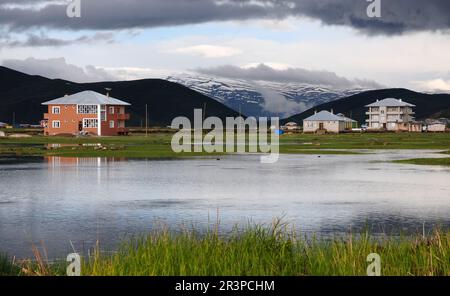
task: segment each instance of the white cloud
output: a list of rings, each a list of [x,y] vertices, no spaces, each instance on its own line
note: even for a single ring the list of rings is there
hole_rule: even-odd
[[[277,92],[269,89],[259,84],[254,84],[256,90],[264,97],[264,102],[263,106],[264,110],[274,113],[279,113],[280,116],[285,117],[300,113],[308,109],[305,103],[300,102],[296,102],[288,99],[284,96]]]
[[[450,80],[438,79],[432,79],[434,80],[418,81],[414,81],[413,84],[414,84],[420,89],[425,91],[434,92],[440,92],[444,91],[446,92],[450,91]]]
[[[53,79],[57,78],[77,82],[91,82],[115,80],[115,77],[103,69],[95,66],[89,65],[83,68],[72,64],[68,64],[64,58],[42,59],[28,58],[24,60],[12,59],[3,61],[3,66],[22,72],[32,75],[38,75]]]
[[[374,81],[365,79],[350,79],[340,76],[333,72],[322,70],[319,71],[302,68],[294,68],[281,64],[275,64],[275,68],[267,64],[258,64],[254,66],[240,67],[229,65],[224,65],[216,67],[194,69],[194,71],[204,74],[234,79],[243,79],[249,81],[256,81],[279,82],[286,83],[290,82],[297,83],[304,83],[314,85],[329,87],[340,90],[358,88],[380,88],[383,86]]]
[[[195,55],[200,56],[207,58],[218,58],[229,57],[241,54],[242,52],[241,50],[234,48],[224,46],[220,46],[203,44],[204,45],[198,45],[179,48],[172,51],[176,53]]]
[[[135,80],[153,78],[160,78],[162,79],[170,75],[174,74],[173,71],[162,69],[143,68],[135,67],[107,67],[102,69],[106,71],[113,76],[118,80]]]
[[[269,62],[264,62],[262,63],[256,62],[254,63],[250,63],[245,65],[240,68],[245,69],[257,68],[261,65],[263,65],[269,67],[275,70],[280,70],[278,71],[286,70],[290,68],[295,68],[291,65],[283,63]]]
[[[134,67],[104,67],[89,65],[82,67],[67,63],[66,59],[61,57],[62,58],[46,59],[27,58],[23,60],[13,59],[3,61],[3,66],[25,73],[32,75],[38,75],[49,78],[55,79],[55,78],[67,80],[80,83],[106,81],[135,80],[153,78],[164,78],[175,73],[173,71],[161,69],[144,68]]]

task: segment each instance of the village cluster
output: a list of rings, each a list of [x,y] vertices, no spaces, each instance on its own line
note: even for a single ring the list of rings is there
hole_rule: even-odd
[[[126,121],[130,119],[130,115],[126,111],[126,107],[131,104],[93,91],[84,91],[79,93],[42,103],[48,107],[48,112],[44,114],[43,119],[38,126],[26,125],[14,126],[18,127],[39,127],[44,129],[44,135],[48,136],[63,135],[84,135],[105,136],[126,135],[130,132],[126,125]],[[371,104],[367,105],[366,122],[361,125],[355,120],[340,113],[336,114],[332,111],[322,110],[303,120],[302,126],[297,122],[290,122],[280,127],[283,132],[298,132],[323,134],[328,133],[360,132],[364,131],[427,132],[445,132],[449,123],[449,119],[427,119],[419,122],[415,118],[414,105],[401,99],[386,98],[381,100],[377,100]],[[0,122],[0,128],[12,128],[12,125]],[[4,131],[0,136],[5,136]]]
[[[350,118],[341,113],[334,114],[333,110],[328,111],[324,110],[317,112],[313,115],[304,119],[302,128],[295,122],[289,122],[281,128],[285,131],[302,131],[305,133],[333,133],[371,131],[419,132],[444,132],[446,131],[449,120],[445,118],[439,119],[427,119],[422,121],[418,121],[414,118],[415,113],[412,109],[416,106],[400,99],[390,98],[386,98],[375,102],[366,106],[367,110],[366,115],[366,122],[360,126],[357,121]]]

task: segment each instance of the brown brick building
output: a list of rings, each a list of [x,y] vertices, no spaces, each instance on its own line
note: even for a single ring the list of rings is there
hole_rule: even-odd
[[[101,136],[110,136],[126,134],[129,133],[124,123],[130,118],[126,111],[126,107],[130,104],[120,100],[91,91],[85,91],[42,103],[48,106],[48,113],[44,113],[44,135],[72,134],[75,135],[82,133],[86,133]]]

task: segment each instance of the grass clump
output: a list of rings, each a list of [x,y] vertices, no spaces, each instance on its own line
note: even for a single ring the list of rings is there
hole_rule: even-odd
[[[20,269],[16,264],[15,266],[14,260],[10,259],[6,254],[0,253],[0,276],[6,276],[15,275],[19,275],[20,271]]]

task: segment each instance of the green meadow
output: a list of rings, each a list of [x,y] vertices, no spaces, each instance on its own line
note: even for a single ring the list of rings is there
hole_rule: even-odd
[[[143,135],[120,137],[89,137],[79,138],[34,136],[27,138],[0,138],[0,155],[21,156],[61,156],[84,157],[117,157],[158,159],[163,158],[179,158],[193,156],[211,155],[205,152],[189,153],[176,153],[172,151],[171,146],[172,133],[150,133],[147,137]],[[292,134],[280,136],[280,152],[292,154],[354,154],[359,153],[356,149],[425,149],[448,150],[450,146],[450,133],[428,133],[352,133],[350,134],[326,135]],[[61,144],[60,147],[49,148],[48,144]],[[101,144],[100,148],[92,144]]]

